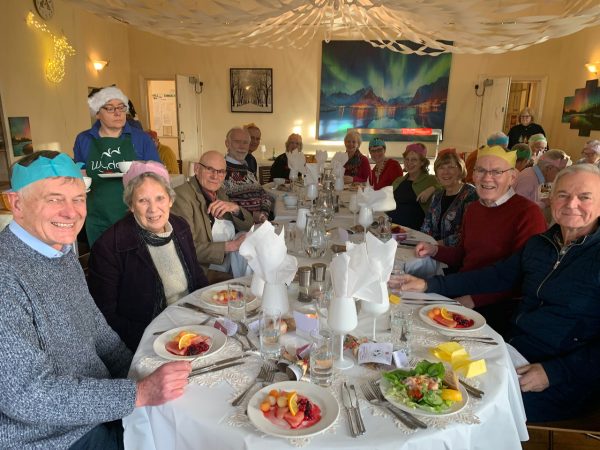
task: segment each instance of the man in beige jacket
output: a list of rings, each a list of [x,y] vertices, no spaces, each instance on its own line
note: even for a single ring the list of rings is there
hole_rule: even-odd
[[[199,162],[194,165],[195,176],[186,183],[176,188],[176,198],[171,211],[175,214],[185,218],[191,227],[198,259],[211,283],[232,277],[231,275],[217,270],[209,269],[210,265],[222,265],[225,261],[228,253],[237,252],[246,235],[238,232],[249,230],[254,222],[251,213],[229,199],[222,188],[226,173],[226,163],[223,155],[215,151],[210,151],[203,154]],[[233,228],[237,236],[224,241],[216,242],[213,238],[213,227],[221,229]]]

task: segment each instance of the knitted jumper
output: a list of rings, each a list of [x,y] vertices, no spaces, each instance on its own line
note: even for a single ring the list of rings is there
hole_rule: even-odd
[[[230,200],[238,204],[242,207],[251,212],[261,212],[270,213],[273,209],[273,199],[263,188],[258,182],[254,174],[243,164],[237,164],[227,161],[227,174],[224,182],[223,187]]]
[[[66,449],[98,424],[119,419],[131,413],[135,406],[136,385],[133,380],[111,378],[126,376],[132,355],[116,334],[108,325],[89,294],[82,269],[73,252],[58,258],[45,257],[21,241],[7,228],[0,232],[0,300],[0,384],[2,388],[0,399],[0,449]]]
[[[460,272],[464,272],[485,267],[508,257],[522,248],[529,238],[546,230],[546,223],[538,205],[518,195],[513,195],[508,201],[496,207],[487,207],[476,201],[470,203],[466,210],[462,223],[461,239],[457,247],[439,246],[435,259],[451,266],[460,268]],[[518,291],[495,294],[487,294],[471,295],[476,307],[497,302],[507,298],[514,298]]]

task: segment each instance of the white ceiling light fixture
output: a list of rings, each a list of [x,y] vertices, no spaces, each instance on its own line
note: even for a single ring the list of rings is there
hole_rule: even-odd
[[[600,23],[600,2],[595,0],[462,0],[458,2],[445,0],[271,0],[190,0],[168,3],[164,0],[139,0],[117,1],[95,0],[69,0],[88,11],[116,18],[137,28],[187,44],[206,46],[293,48],[303,48],[316,39],[342,39],[365,40],[375,46],[403,53],[431,54],[448,52],[473,54],[490,53],[501,53],[523,49],[546,40],[567,35]],[[406,41],[415,43],[407,46]]]

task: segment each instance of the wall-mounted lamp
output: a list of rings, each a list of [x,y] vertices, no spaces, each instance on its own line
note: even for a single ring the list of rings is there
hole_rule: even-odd
[[[95,69],[98,72],[102,70],[108,65],[109,61],[98,60],[94,60],[93,62],[93,66]]]
[[[589,63],[585,64],[585,66],[590,73],[597,74],[600,69],[600,62],[596,62],[592,63]]]

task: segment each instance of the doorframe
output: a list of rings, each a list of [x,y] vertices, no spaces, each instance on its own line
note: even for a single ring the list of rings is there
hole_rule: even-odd
[[[541,124],[542,122],[544,106],[548,81],[548,75],[541,75],[537,76],[533,75],[521,76],[515,75],[511,77],[511,83],[528,82],[540,81],[540,85],[538,103],[538,108],[536,111],[535,123]]]

